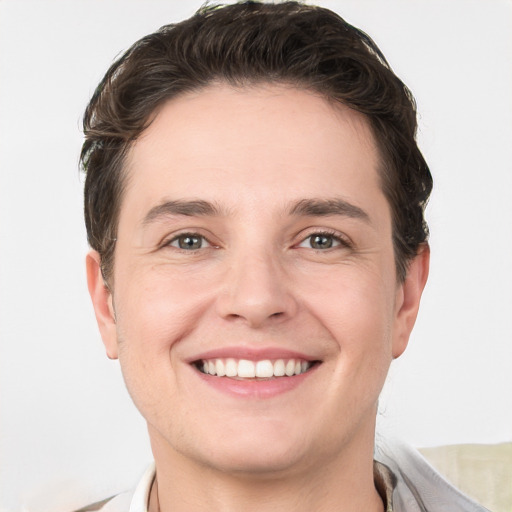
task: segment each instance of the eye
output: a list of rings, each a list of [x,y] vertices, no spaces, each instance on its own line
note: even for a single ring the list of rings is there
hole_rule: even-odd
[[[202,236],[194,233],[183,233],[176,237],[171,240],[167,245],[178,248],[182,250],[193,251],[206,247],[209,247],[210,245],[206,239]]]
[[[303,247],[310,248],[317,250],[325,250],[329,249],[343,245],[347,245],[338,237],[332,234],[326,233],[314,233],[302,241],[299,245],[299,247]]]

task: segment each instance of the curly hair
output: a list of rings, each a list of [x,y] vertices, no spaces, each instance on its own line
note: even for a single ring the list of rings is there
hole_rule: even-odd
[[[293,1],[276,4],[247,1],[225,6],[205,6],[187,20],[166,26],[136,42],[112,65],[98,86],[86,110],[83,123],[85,138],[81,153],[81,163],[86,176],[84,192],[85,218],[89,245],[100,253],[104,278],[107,283],[112,276],[118,218],[125,183],[123,165],[128,149],[148,126],[155,111],[162,103],[178,95],[205,87],[219,81],[238,86],[261,83],[289,84],[321,94],[328,99],[344,104],[366,116],[379,148],[381,188],[390,205],[393,225],[393,242],[398,280],[405,279],[409,262],[417,253],[419,246],[428,240],[428,228],[423,214],[432,188],[432,176],[416,142],[416,105],[411,92],[392,71],[381,51],[368,35],[349,24],[330,10]]]

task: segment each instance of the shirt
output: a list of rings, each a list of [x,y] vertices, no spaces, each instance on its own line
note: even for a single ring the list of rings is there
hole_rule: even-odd
[[[386,442],[382,441],[375,447],[374,460],[374,477],[375,485],[384,503],[386,512],[489,512],[484,507],[478,504],[457,490],[429,465],[427,461],[416,451],[398,442]],[[155,477],[155,466],[153,462],[145,472],[135,489],[75,511],[78,512],[147,512],[147,508],[150,490]]]

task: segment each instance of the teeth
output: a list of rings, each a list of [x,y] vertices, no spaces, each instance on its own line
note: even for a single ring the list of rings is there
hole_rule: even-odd
[[[298,375],[309,370],[312,363],[303,360],[295,359],[279,359],[274,361],[268,360],[264,360],[254,361],[242,359],[238,360],[231,358],[226,359],[213,359],[201,362],[200,367],[204,373],[221,377],[235,377],[247,379],[259,378],[266,379],[274,377],[278,377]]]
[[[294,375],[295,367],[295,361],[292,359],[287,362],[285,366],[285,374],[288,376],[292,376]]]
[[[253,378],[256,376],[255,373],[255,366],[254,362],[247,360],[240,360],[238,364],[238,376],[244,378]]]
[[[258,361],[256,364],[256,377],[261,378],[268,378],[273,377],[274,373],[273,363],[269,360],[261,360],[263,361]]]
[[[238,366],[237,362],[233,359],[227,359],[225,368],[226,370],[226,376],[229,377],[236,377],[238,373]]]
[[[215,368],[216,372],[215,372],[217,376],[225,376],[226,374],[225,364],[224,364],[223,360],[219,359],[217,359],[215,363]]]
[[[279,377],[284,376],[285,374],[285,365],[284,361],[282,359],[278,360],[274,363],[274,376]]]

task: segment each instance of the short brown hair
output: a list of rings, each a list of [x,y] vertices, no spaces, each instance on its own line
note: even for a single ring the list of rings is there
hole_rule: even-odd
[[[428,229],[424,217],[424,210],[432,188],[432,176],[415,140],[417,126],[415,101],[409,90],[392,71],[382,53],[370,37],[328,9],[291,2],[272,4],[249,1],[232,5],[203,7],[192,17],[179,23],[168,25],[136,42],[109,69],[97,88],[85,112],[84,121],[85,140],[81,154],[82,167],[85,172],[85,219],[89,243],[101,256],[103,274],[107,283],[112,273],[118,219],[124,185],[123,162],[130,146],[148,126],[155,109],[172,97],[207,86],[216,80],[237,86],[258,83],[284,83],[320,93],[329,99],[340,102],[366,115],[381,153],[381,187],[390,205],[393,224],[393,240],[397,273],[399,280],[405,279],[408,263],[428,237]]]

